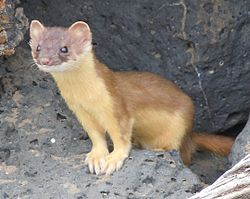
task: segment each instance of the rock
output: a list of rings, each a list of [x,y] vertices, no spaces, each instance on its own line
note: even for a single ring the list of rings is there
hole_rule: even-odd
[[[250,154],[250,115],[248,121],[246,125],[242,131],[237,137],[233,146],[231,153],[229,157],[229,159],[233,166],[236,164],[247,155]]]
[[[21,5],[25,8],[25,12],[30,19],[40,19],[45,25],[56,26],[54,25],[67,26],[80,19],[89,23],[93,33],[95,49],[98,57],[111,68],[118,70],[138,70],[159,73],[176,83],[193,98],[196,108],[195,130],[213,132],[219,132],[233,127],[237,124],[246,122],[250,106],[250,58],[249,54],[250,44],[248,40],[250,32],[250,1],[213,1],[207,0],[194,2],[190,0],[177,0],[167,1],[163,0],[153,1],[149,0],[143,1],[136,0],[132,2],[123,0],[109,1],[87,0],[83,1],[77,0],[37,1],[27,0]]]
[[[164,153],[157,153],[146,151],[138,151],[134,150],[121,171],[114,173],[107,184],[102,184],[92,185],[86,190],[85,195],[90,198],[101,198],[101,193],[108,198],[113,198],[117,197],[124,198],[186,198],[196,191],[196,187],[202,188],[202,186],[197,177],[191,173],[189,169],[183,167],[180,163],[176,152]]]
[[[28,21],[27,17],[25,16],[23,12],[23,8],[19,7],[16,7],[17,1],[13,0],[1,0],[0,3],[0,56],[9,56],[15,53],[15,47],[23,40],[24,36],[29,24]]]
[[[15,171],[11,174],[0,174],[1,180],[10,177],[16,180],[1,185],[0,192],[4,192],[12,197],[18,197],[25,196],[29,198],[36,198],[38,199],[47,198],[119,198],[124,199],[131,198],[164,198],[175,199],[177,198],[184,199],[189,197],[196,192],[202,189],[204,185],[199,181],[198,177],[187,168],[182,165],[179,161],[178,153],[174,152],[157,153],[139,150],[133,150],[131,155],[127,160],[123,168],[109,177],[103,176],[99,177],[89,174],[87,166],[82,163],[83,156],[77,155],[65,157],[49,156],[44,153],[40,153],[39,156],[27,152],[23,153],[23,158],[19,167],[15,167]],[[2,171],[8,170],[11,167],[6,165]],[[26,182],[21,186],[18,184],[22,182]]]

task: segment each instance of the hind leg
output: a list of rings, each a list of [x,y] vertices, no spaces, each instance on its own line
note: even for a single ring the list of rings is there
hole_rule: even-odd
[[[191,162],[191,157],[192,155],[195,151],[195,144],[192,140],[190,134],[188,134],[183,138],[182,143],[180,149],[180,153],[182,160],[185,165],[189,165]]]
[[[183,162],[185,165],[189,165],[190,164],[192,155],[195,150],[195,145],[191,139],[191,138],[189,135],[185,135],[182,139],[178,138],[174,138],[172,137],[169,141],[167,134],[162,133],[164,134],[163,135],[158,137],[155,137],[155,139],[148,143],[143,142],[145,143],[141,144],[144,145],[143,148],[152,150],[157,152],[159,151],[178,150],[180,153],[181,158]]]
[[[133,137],[137,143],[138,141],[143,148],[157,151],[170,150],[180,150],[184,139],[185,139],[187,132],[187,128],[186,121],[181,114],[175,113],[170,113],[166,111],[152,110],[148,109],[137,112]]]

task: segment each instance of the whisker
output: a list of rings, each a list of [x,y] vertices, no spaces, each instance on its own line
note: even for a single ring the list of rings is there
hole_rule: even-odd
[[[36,65],[37,64],[33,63],[28,66],[32,67],[36,67]]]
[[[32,62],[27,64],[29,65],[27,66],[33,66],[34,65],[35,67],[36,63]]]

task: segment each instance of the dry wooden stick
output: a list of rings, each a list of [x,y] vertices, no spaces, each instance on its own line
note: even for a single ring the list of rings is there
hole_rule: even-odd
[[[189,198],[190,199],[244,199],[250,199],[250,154],[249,154],[239,162],[233,167],[229,170],[227,171],[220,177],[211,185],[207,187],[200,192]]]

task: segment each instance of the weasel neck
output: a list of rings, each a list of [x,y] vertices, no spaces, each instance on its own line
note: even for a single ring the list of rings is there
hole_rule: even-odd
[[[99,76],[100,78],[100,74],[105,73],[112,73],[112,71],[110,70],[96,58],[94,53],[95,52],[91,51],[89,53],[83,54],[79,56],[78,57],[76,61],[70,61],[69,65],[70,64],[72,64],[71,69],[69,70],[55,72],[51,72],[52,75],[58,84],[62,81],[65,83],[68,82],[72,83],[74,82],[78,84],[81,83],[86,83],[86,81],[91,81],[91,79],[95,79],[99,77],[96,76]]]
[[[108,69],[105,65],[99,62],[95,57],[94,52],[89,52],[89,53],[82,55],[78,57],[77,61],[72,62],[72,70],[69,70],[61,72],[55,72],[51,73],[55,80],[60,91],[62,95],[68,103],[73,100],[78,101],[81,99],[89,99],[93,101],[94,98],[101,98],[105,95],[107,95],[107,87],[105,79],[112,75],[112,71]]]

